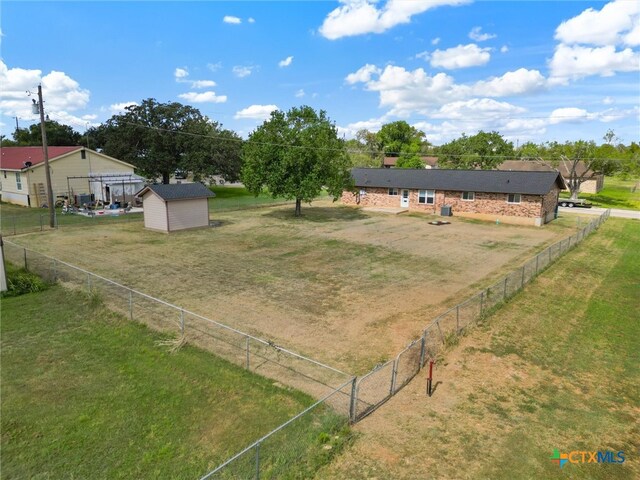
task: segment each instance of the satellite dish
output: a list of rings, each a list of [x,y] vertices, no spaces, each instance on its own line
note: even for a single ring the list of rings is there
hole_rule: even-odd
[[[31,161],[27,161],[23,163],[24,168],[30,168],[32,166],[32,162]]]

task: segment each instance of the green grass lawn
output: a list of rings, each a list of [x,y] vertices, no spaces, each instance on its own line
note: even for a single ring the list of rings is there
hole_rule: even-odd
[[[211,186],[210,188],[217,196],[209,200],[209,208],[210,212],[257,207],[265,205],[286,203],[291,202],[295,200],[286,200],[282,198],[274,198],[268,193],[260,193],[257,197],[248,191],[245,187],[227,186]],[[321,199],[327,197],[327,193],[323,191],[318,198]]]
[[[633,192],[633,187],[637,185],[640,180],[634,179],[628,180],[624,180],[617,177],[606,177],[604,183],[604,188],[597,194],[580,193],[578,196],[592,202],[594,206],[605,208],[614,208],[623,209],[640,210],[640,187]],[[569,198],[569,192],[562,192],[561,197]]]
[[[158,343],[168,338],[106,310],[96,299],[72,293],[58,285],[45,291],[2,300],[1,349],[2,370],[1,374],[2,478],[197,478],[314,402],[303,393],[284,388],[265,378],[254,375],[206,352],[187,345],[174,354]],[[275,472],[284,465],[301,478],[338,452],[348,438],[343,421],[322,406],[270,441],[270,447],[278,451],[279,466],[268,466],[276,456],[264,453],[264,468]],[[296,452],[303,453],[302,460],[295,457]]]

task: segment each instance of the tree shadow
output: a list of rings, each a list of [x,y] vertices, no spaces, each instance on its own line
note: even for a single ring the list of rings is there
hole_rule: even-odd
[[[325,223],[351,221],[362,220],[370,217],[360,209],[346,206],[316,207],[306,207],[303,205],[301,211],[301,216],[296,217],[294,206],[290,208],[282,208],[271,210],[263,215],[281,220],[318,223]]]

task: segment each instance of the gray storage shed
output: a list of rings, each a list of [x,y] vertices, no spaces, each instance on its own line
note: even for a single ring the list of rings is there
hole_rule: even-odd
[[[168,233],[174,231],[209,226],[208,198],[216,195],[201,183],[190,183],[188,184],[163,184],[146,186],[136,194],[143,202],[145,228]]]

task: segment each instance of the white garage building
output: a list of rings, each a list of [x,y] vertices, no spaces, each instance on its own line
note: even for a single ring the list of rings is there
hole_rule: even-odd
[[[145,228],[167,233],[174,231],[209,226],[208,198],[216,196],[208,188],[200,183],[192,183],[188,184],[169,184],[149,185],[135,195],[142,198],[143,203]]]

